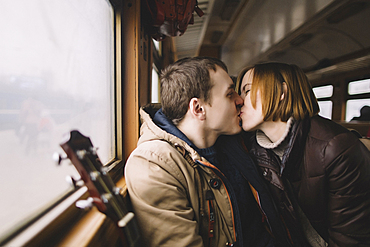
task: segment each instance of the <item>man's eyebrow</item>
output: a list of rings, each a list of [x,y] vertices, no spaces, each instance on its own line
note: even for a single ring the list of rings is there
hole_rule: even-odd
[[[234,89],[235,87],[236,86],[232,83],[233,84],[229,84],[228,91],[230,89]]]

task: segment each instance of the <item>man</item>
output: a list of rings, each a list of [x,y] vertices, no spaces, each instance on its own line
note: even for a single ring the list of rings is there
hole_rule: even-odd
[[[202,57],[181,59],[164,70],[161,77],[161,96],[162,108],[158,110],[152,105],[142,108],[140,112],[142,120],[141,133],[137,148],[133,151],[128,160],[125,169],[126,182],[133,208],[146,246],[274,246],[274,240],[276,245],[288,246],[287,237],[263,182],[258,175],[255,167],[239,141],[237,134],[241,131],[239,113],[243,101],[234,90],[234,85],[227,72],[226,66],[217,59]],[[234,156],[227,155],[231,148]],[[229,137],[220,135],[235,135]]]

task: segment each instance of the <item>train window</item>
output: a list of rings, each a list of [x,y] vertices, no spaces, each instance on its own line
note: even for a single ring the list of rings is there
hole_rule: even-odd
[[[317,99],[331,97],[333,94],[333,86],[331,85],[327,85],[325,86],[315,87],[314,86],[313,91]]]
[[[154,46],[157,51],[159,56],[161,56],[162,52],[161,45],[162,43],[153,39],[152,38],[154,45]]]
[[[353,100],[348,100],[346,104],[346,121],[351,121],[353,117],[359,117],[361,108],[366,105],[370,106],[370,99],[355,99]]]
[[[157,48],[155,49],[159,51],[159,42],[153,39],[154,47]]]
[[[369,93],[370,91],[370,79],[366,79],[364,80],[354,81],[349,83],[348,86],[348,91],[349,95],[352,95],[364,93]]]
[[[356,95],[357,99],[351,99],[346,102],[346,121],[350,121],[354,117],[359,117],[361,108],[366,105],[370,105],[370,99],[366,98],[366,95],[363,96],[363,99],[361,99],[361,94],[365,94],[370,92],[370,79],[363,79],[365,80],[350,81],[348,85],[348,94],[351,95]]]
[[[155,49],[153,49],[153,58],[152,73],[151,92],[151,103],[157,103],[161,100],[159,100],[160,96],[160,92],[159,73],[161,64],[162,48],[162,42],[157,41],[153,39],[152,38],[153,44]]]
[[[159,75],[156,68],[154,64],[153,63],[152,75],[152,79],[151,96],[151,103],[158,103],[159,101]]]
[[[0,12],[0,57],[0,149],[2,168],[0,175],[0,195],[2,199],[0,207],[0,236],[4,236],[14,227],[18,227],[37,214],[44,208],[56,201],[71,188],[65,181],[66,175],[78,175],[73,166],[64,165],[57,168],[52,159],[54,151],[62,152],[58,145],[63,141],[62,135],[75,128],[91,138],[95,146],[99,147],[99,156],[105,164],[114,157],[114,124],[113,105],[114,96],[113,13],[113,8],[107,0],[60,0],[48,1],[38,0],[16,1],[2,1]]]
[[[318,101],[318,102],[320,109],[319,115],[326,118],[331,119],[332,115],[332,101]]]
[[[314,86],[313,91],[315,95],[318,100],[319,108],[320,106],[320,111],[319,115],[329,119],[331,119],[332,113],[332,101],[325,99],[332,97],[333,93],[333,86],[331,85],[327,85],[325,86],[315,87]]]

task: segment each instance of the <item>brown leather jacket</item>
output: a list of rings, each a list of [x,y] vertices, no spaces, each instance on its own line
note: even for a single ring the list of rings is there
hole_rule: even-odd
[[[254,136],[249,140],[251,144],[250,153],[254,155],[256,162],[261,169],[262,174],[268,182],[270,189],[288,227],[297,243],[302,236],[295,203],[298,203],[313,227],[330,246],[370,246],[370,152],[355,135],[343,127],[329,120],[317,116],[294,123],[291,132],[289,145],[283,156],[282,161],[285,168],[280,175],[280,160],[271,150],[267,150],[258,145]],[[306,245],[302,242],[296,245]],[[289,196],[294,193],[294,197]]]

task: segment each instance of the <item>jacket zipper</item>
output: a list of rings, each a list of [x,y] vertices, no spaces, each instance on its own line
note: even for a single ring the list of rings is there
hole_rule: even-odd
[[[237,221],[238,224],[235,223],[235,216],[240,219],[238,206],[237,205],[237,201],[235,200],[235,196],[231,186],[229,182],[225,176],[218,168],[211,164],[207,162],[203,162],[199,160],[195,161],[205,167],[212,169],[212,170],[217,177],[219,177],[225,188],[231,207],[232,219],[234,232],[234,236],[235,242],[238,241],[238,246],[243,243],[242,237],[242,233],[240,223],[241,222]]]

